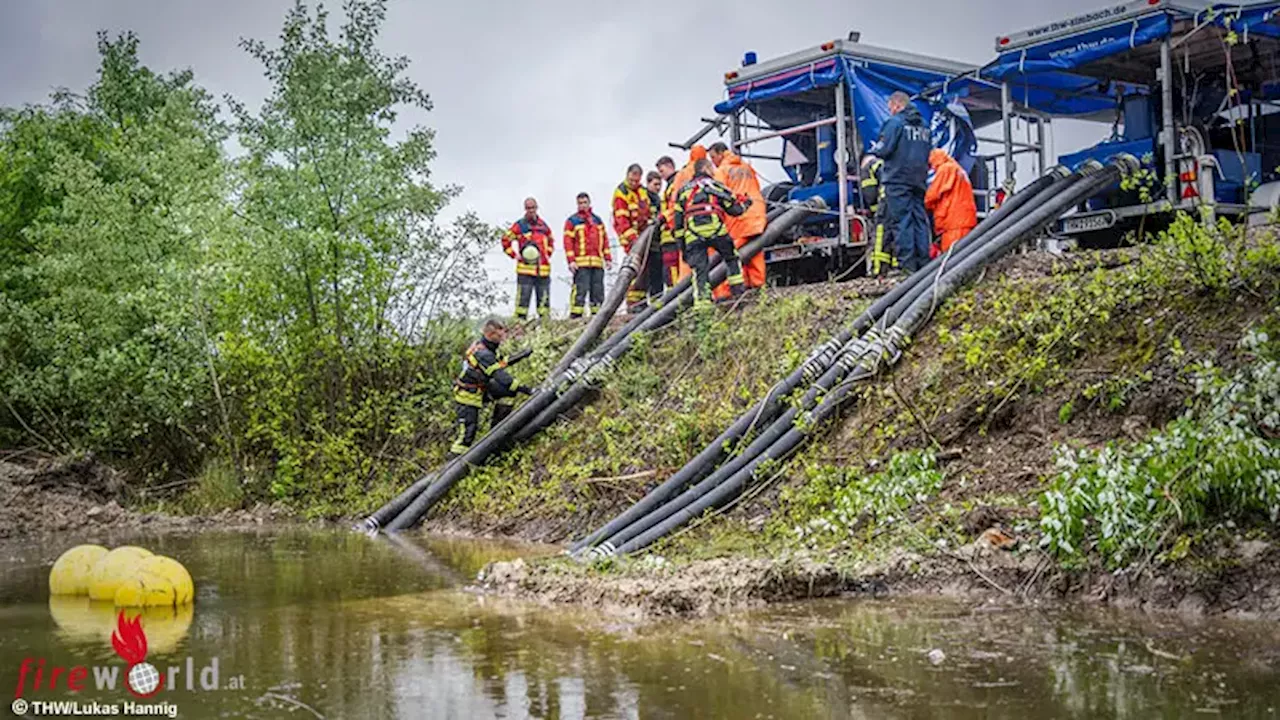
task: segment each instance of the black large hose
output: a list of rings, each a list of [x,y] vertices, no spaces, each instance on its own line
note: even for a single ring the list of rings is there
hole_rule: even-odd
[[[611,292],[607,295],[603,306],[592,318],[590,322],[575,342],[548,374],[547,379],[555,379],[560,375],[592,345],[597,341],[620,306],[630,285],[638,274],[648,255],[648,250],[659,226],[658,222],[651,222],[633,243],[620,269]]]
[[[543,390],[523,404],[459,458],[452,461],[439,472],[421,479],[367,519],[364,525],[367,530],[375,531],[384,526],[390,531],[410,528],[459,480],[469,471],[469,466],[482,464],[509,439],[525,440],[546,425],[585,394],[587,385],[575,381],[589,373],[590,366],[581,368],[581,362],[565,362],[566,370],[548,379]],[[592,355],[610,364],[630,348],[629,339],[634,331],[658,327],[670,321],[684,301],[689,299],[690,278],[686,278],[664,294],[662,308],[655,303],[620,331],[612,336]],[[749,258],[776,240],[781,233],[824,205],[818,200],[780,213],[760,237],[740,250],[741,257]],[[712,273],[713,282],[722,281],[726,270],[722,263]],[[626,286],[615,282],[616,309]],[[573,384],[564,390],[565,380]],[[550,389],[561,387],[558,395]],[[554,404],[554,412],[545,412]]]
[[[810,413],[801,427],[792,426],[774,442],[716,485],[706,487],[703,492],[678,507],[666,508],[661,519],[646,523],[643,529],[633,532],[629,527],[625,539],[620,537],[615,551],[613,542],[601,547],[603,554],[627,554],[643,548],[712,507],[718,507],[736,495],[755,474],[761,464],[770,460],[780,461],[796,448],[811,432],[833,414],[847,398],[855,382],[870,378],[878,372],[885,357],[892,363],[900,356],[899,346],[924,324],[930,311],[940,299],[945,299],[976,271],[1014,248],[1026,238],[1075,204],[1116,179],[1125,165],[1134,166],[1131,158],[1123,158],[1102,171],[1093,170],[1073,183],[1070,189],[1036,207],[1034,211],[1002,230],[978,251],[956,265],[937,281],[937,292],[917,297],[902,314],[887,335],[877,337],[842,383],[826,394],[822,402]]]
[[[853,338],[863,333],[892,306],[932,275],[947,257],[935,259],[918,272],[898,284],[859,315],[851,325],[821,345],[789,375],[771,388],[764,399],[739,416],[737,420],[676,473],[622,513],[571,546],[570,553],[576,553],[616,534],[710,470],[730,448],[753,428],[773,421],[784,399],[804,381],[813,382],[831,366],[840,350]],[[978,243],[984,234],[999,225],[1038,195],[1060,182],[1067,173],[1056,169],[1035,181],[1021,192],[1009,198],[998,210],[987,217],[948,251],[950,256]]]

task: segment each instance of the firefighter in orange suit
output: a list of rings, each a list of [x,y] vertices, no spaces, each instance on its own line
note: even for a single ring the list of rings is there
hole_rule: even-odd
[[[554,247],[554,238],[548,225],[539,217],[537,201],[531,197],[524,200],[525,215],[510,226],[502,239],[503,251],[517,262],[517,289],[515,315],[516,319],[526,319],[529,313],[528,306],[536,293],[537,315],[544,320],[550,317],[550,260]]]
[[[739,249],[762,234],[767,223],[767,209],[755,170],[722,142],[718,142],[709,147],[709,156],[716,167],[715,179],[726,187],[739,198],[748,198],[753,202],[741,216],[728,217],[726,223],[735,247]],[[757,288],[765,285],[766,271],[764,252],[759,252],[743,265],[744,288]],[[726,283],[715,288],[715,299],[724,299],[730,297],[730,290]]]
[[[589,305],[593,315],[598,313],[604,301],[604,276],[606,268],[612,267],[612,260],[607,233],[602,220],[592,211],[590,196],[585,192],[580,192],[576,198],[578,211],[565,220],[563,239],[567,264],[573,276],[573,285],[570,297],[570,318],[580,318]]]
[[[653,209],[650,205],[647,189],[642,186],[643,170],[639,164],[633,164],[628,167],[624,181],[618,185],[612,196],[613,224],[624,252],[629,253],[632,245],[653,219]],[[636,313],[644,308],[647,288],[646,279],[643,274],[639,274],[629,288],[626,296],[629,313]]]
[[[945,253],[957,241],[973,229],[977,223],[977,214],[973,188],[968,176],[956,160],[943,150],[934,148],[929,155],[929,163],[934,172],[934,177],[926,192],[924,201],[926,209],[933,217],[934,232],[940,236],[940,250]]]

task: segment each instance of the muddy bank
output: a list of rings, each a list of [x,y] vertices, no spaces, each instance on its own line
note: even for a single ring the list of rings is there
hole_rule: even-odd
[[[491,563],[479,573],[475,586],[483,592],[547,603],[585,606],[628,618],[697,617],[753,608],[776,602],[845,596],[876,597],[943,596],[999,605],[1086,604],[1159,612],[1172,611],[1191,616],[1218,615],[1280,619],[1280,550],[1274,542],[1238,538],[1222,543],[1213,562],[1121,573],[1062,570],[1039,552],[1016,553],[995,547],[986,539],[956,550],[927,555],[901,551],[886,560],[850,568],[811,558],[719,558],[670,563],[655,555],[585,566],[561,557]]]
[[[182,516],[138,511],[129,507],[124,477],[120,472],[91,457],[79,459],[29,457],[24,459],[0,461],[0,539],[15,538],[60,533],[73,533],[104,529],[123,531],[143,529],[169,531],[247,528],[269,524],[278,525],[294,523],[296,519],[285,508],[260,505],[248,510],[228,510],[204,516]]]

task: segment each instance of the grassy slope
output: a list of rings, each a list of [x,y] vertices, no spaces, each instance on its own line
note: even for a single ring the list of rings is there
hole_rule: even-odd
[[[1009,259],[942,307],[890,378],[866,389],[839,421],[740,504],[655,547],[666,559],[678,562],[726,555],[815,559],[851,570],[905,552],[917,557],[951,553],[991,526],[1016,535],[1033,558],[1038,497],[1053,470],[1054,449],[1063,445],[1097,447],[1109,441],[1140,438],[1179,414],[1191,391],[1190,369],[1206,359],[1228,369],[1244,360],[1236,346],[1247,327],[1276,323],[1276,242],[1268,233],[1235,268],[1250,275],[1248,287],[1230,283],[1215,289],[1172,254],[1167,277],[1149,250],[1077,255],[1064,262],[1033,253]],[[616,377],[586,409],[461,484],[434,522],[552,541],[569,540],[589,530],[670,474],[807,352],[865,305],[851,285],[780,291],[709,326],[685,319],[679,329],[660,332],[616,369]],[[923,450],[936,456],[942,487],[921,502],[907,502],[906,522],[890,527],[863,516],[836,533],[808,533],[803,528],[826,518],[840,490],[883,469],[893,458]]]

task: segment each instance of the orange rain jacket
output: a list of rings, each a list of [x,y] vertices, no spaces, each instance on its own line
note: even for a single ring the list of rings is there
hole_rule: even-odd
[[[726,224],[736,248],[741,248],[747,241],[763,232],[767,223],[767,210],[756,173],[739,155],[730,151],[724,155],[714,177],[731,190],[736,196],[750,198],[753,204],[740,216],[727,218]],[[765,284],[766,272],[764,253],[758,253],[743,264],[744,285],[749,288],[760,287]],[[713,295],[717,299],[730,297],[730,290],[725,283],[715,289]]]
[[[758,235],[764,231],[767,222],[766,218],[767,210],[758,179],[754,169],[735,153],[728,151],[723,157],[720,165],[715,172],[715,179],[722,183],[737,196],[749,198],[754,202],[742,215],[728,218],[727,225],[736,245],[741,246],[738,238],[746,238]]]
[[[925,193],[925,208],[933,214],[935,233],[941,236],[941,248],[944,252],[977,225],[977,213],[973,190],[970,180],[961,166],[942,149],[933,149],[929,156],[930,165],[934,171],[934,178]]]

